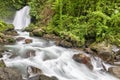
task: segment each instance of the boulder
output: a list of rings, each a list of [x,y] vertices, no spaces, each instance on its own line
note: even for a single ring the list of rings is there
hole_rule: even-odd
[[[33,30],[32,34],[35,36],[42,37],[45,32],[43,31],[45,30],[40,29],[36,29],[34,30]]]
[[[15,39],[18,41],[20,41],[26,39],[23,37],[19,37]]]
[[[96,53],[89,48],[85,48],[84,51],[89,54],[94,54]]]
[[[26,54],[26,58],[30,57],[35,56],[35,50],[27,50]]]
[[[28,69],[28,78],[29,76],[28,80],[59,80],[57,78],[53,76],[51,77],[47,76],[42,73],[42,72],[43,71],[38,68],[32,66],[28,66],[27,71]],[[33,75],[34,74],[34,76],[30,76]]]
[[[38,68],[32,66],[28,66],[27,68],[28,74],[28,76],[30,76],[34,74],[38,74],[38,75],[42,74],[42,70]]]
[[[51,77],[49,77],[45,75],[40,75],[39,78],[39,80],[59,80],[57,78],[53,76]]]
[[[13,30],[8,30],[3,34],[7,35],[16,36],[18,35],[17,31]]]
[[[18,70],[10,68],[6,68],[0,67],[0,80],[23,80],[21,75]]]
[[[89,58],[87,55],[80,53],[79,54],[75,54],[73,55],[73,59],[77,62],[85,64],[88,68],[92,70],[93,69],[93,65],[92,67],[90,56]]]
[[[45,34],[44,33],[43,38],[47,39],[54,40],[56,45],[59,46],[60,46],[64,47],[69,48],[73,46],[72,43],[65,40],[61,40],[60,37],[59,37],[54,34]]]
[[[120,66],[118,67],[110,67],[108,70],[109,72],[118,78],[120,78]]]
[[[32,39],[25,39],[25,43],[27,44],[32,43]]]
[[[61,40],[58,45],[59,46],[66,47],[67,48],[71,48],[72,47],[72,43],[65,40]]]
[[[43,38],[47,39],[56,40],[54,41],[59,40],[60,40],[60,37],[59,37],[54,34],[45,34],[44,33]]]
[[[53,76],[51,77],[47,76],[43,74],[39,75],[36,75],[29,78],[27,79],[30,80],[59,80],[57,78]]]
[[[16,42],[16,40],[11,36],[6,36],[6,38],[4,40],[4,44],[12,44]]]
[[[115,58],[114,54],[112,50],[112,45],[105,42],[100,42],[102,43],[94,43],[91,45],[90,46],[91,50],[95,52],[96,52],[97,56],[98,56],[103,60],[109,63],[113,63],[114,62],[114,58]]]
[[[8,44],[15,43],[17,41],[10,35],[6,35],[2,33],[0,33],[0,43],[3,44]]]

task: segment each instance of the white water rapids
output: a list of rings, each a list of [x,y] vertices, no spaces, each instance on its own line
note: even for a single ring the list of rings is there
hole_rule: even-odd
[[[101,60],[98,58],[95,59],[91,57],[92,63],[94,67],[94,69],[93,70],[89,70],[84,64],[81,64],[73,60],[72,57],[74,54],[78,54],[80,52],[84,53],[85,52],[81,51],[70,49],[63,48],[55,45],[53,41],[49,41],[34,37],[30,37],[28,32],[26,32],[18,31],[19,35],[20,36],[15,36],[15,38],[19,37],[23,37],[27,39],[32,39],[33,41],[33,42],[29,44],[25,44],[24,40],[16,42],[16,44],[12,45],[6,45],[4,46],[12,52],[12,54],[18,55],[16,56],[18,57],[10,58],[6,53],[3,58],[5,62],[5,64],[9,67],[13,67],[19,69],[23,75],[23,77],[27,77],[26,76],[27,71],[26,70],[27,66],[33,66],[38,68],[42,70],[43,73],[49,76],[54,76],[58,78],[60,80],[118,80],[118,79],[107,73],[100,70],[102,69]],[[28,6],[18,11],[16,15],[13,23],[15,27],[15,29],[23,29],[27,26],[29,25],[30,21],[30,17],[28,17],[29,12],[29,8]],[[28,51],[29,50],[35,50],[36,52],[36,56],[32,56],[27,58],[23,57],[26,55],[26,51]]]

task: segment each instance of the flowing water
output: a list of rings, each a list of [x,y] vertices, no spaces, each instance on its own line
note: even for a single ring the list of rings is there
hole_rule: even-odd
[[[12,53],[5,53],[3,58],[5,62],[5,63],[8,67],[12,67],[16,68],[20,70],[23,76],[23,78],[26,78],[27,70],[26,70],[28,66],[33,66],[42,70],[43,73],[49,76],[55,76],[60,80],[119,80],[109,74],[100,70],[103,69],[101,63],[102,63],[100,59],[96,57],[97,58],[91,58],[94,68],[93,70],[89,70],[84,64],[82,64],[75,62],[72,58],[73,55],[76,54],[81,53],[79,52],[86,54],[82,51],[80,51],[72,49],[68,49],[57,46],[54,43],[54,41],[50,41],[34,37],[30,37],[28,32],[24,32],[20,31],[20,30],[25,28],[25,27],[29,25],[30,21],[29,12],[29,7],[27,6],[22,9],[18,11],[17,12],[14,20],[13,23],[15,27],[15,29],[21,29],[18,31],[17,31],[19,34],[19,36],[15,36],[15,38],[19,37],[23,37],[27,39],[32,39],[33,41],[33,42],[29,44],[25,44],[25,40],[19,41],[15,43],[17,44],[11,45],[5,45],[5,47]],[[31,55],[30,57],[24,57],[26,56],[26,52],[30,50],[35,50],[35,56]],[[11,58],[8,57],[12,54],[16,55],[15,57]],[[108,67],[110,66],[106,64],[106,67]],[[89,54],[88,56],[90,56]]]
[[[30,20],[29,11],[30,10],[29,6],[25,6],[24,8],[16,12],[15,18],[14,19],[13,24],[15,27],[15,29],[23,29],[29,25],[30,24]]]

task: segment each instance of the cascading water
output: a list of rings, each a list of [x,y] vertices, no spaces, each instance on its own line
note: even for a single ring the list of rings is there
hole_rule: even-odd
[[[5,62],[5,64],[9,67],[14,67],[20,70],[24,77],[26,77],[27,70],[26,72],[27,65],[28,66],[33,66],[38,68],[42,70],[43,73],[49,76],[55,76],[60,80],[119,80],[115,78],[107,73],[100,71],[102,68],[100,64],[102,62],[95,61],[95,59],[94,58],[90,58],[92,59],[92,63],[94,67],[94,69],[92,70],[90,70],[83,64],[78,63],[73,60],[72,57],[74,54],[78,54],[80,52],[84,53],[84,52],[71,49],[68,49],[60,47],[55,45],[54,42],[41,39],[32,37],[29,37],[29,33],[25,32],[19,32],[19,36],[14,37],[16,38],[19,37],[23,37],[28,39],[32,39],[33,41],[33,42],[29,44],[25,44],[24,40],[19,41],[14,45],[6,45],[5,47],[9,49],[12,53],[10,54],[14,54],[17,56],[13,58],[9,58],[9,55],[8,57],[6,53],[3,58]],[[31,19],[26,16],[28,16],[29,8],[27,5],[26,7],[25,7],[19,11],[17,13],[13,23],[15,27],[15,29],[22,29],[30,23],[28,19]],[[30,50],[35,50],[35,56],[31,56],[27,58],[24,56],[26,56],[26,52]],[[95,58],[98,59],[100,58]],[[98,65],[99,63],[99,67]]]
[[[15,18],[14,19],[13,24],[15,27],[15,29],[23,29],[29,25],[30,24],[30,20],[29,11],[30,10],[29,6],[25,6],[24,8],[16,12]]]

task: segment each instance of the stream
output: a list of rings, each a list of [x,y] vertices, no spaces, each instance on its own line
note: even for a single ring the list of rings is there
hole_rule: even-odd
[[[58,78],[60,80],[118,80],[118,79],[109,74],[100,70],[103,69],[102,64],[103,63],[106,67],[107,68],[112,65],[109,65],[102,62],[101,61],[99,58],[95,57],[96,58],[91,57],[93,68],[93,70],[88,69],[84,64],[81,64],[73,60],[72,58],[74,54],[82,53],[86,54],[85,52],[76,50],[74,49],[69,49],[57,46],[56,46],[54,41],[47,40],[41,39],[43,38],[31,37],[29,36],[29,32],[23,32],[22,30],[27,26],[30,24],[30,19],[29,12],[30,8],[27,6],[25,6],[25,7],[18,11],[16,13],[15,17],[13,21],[13,25],[15,26],[15,30],[17,31],[19,35],[14,37],[17,38],[22,37],[26,38],[20,41],[17,41],[16,44],[12,45],[5,45],[5,47],[11,52],[5,52],[3,59],[7,67],[11,67],[16,68],[20,71],[23,77],[23,79],[27,79],[27,75],[28,71],[27,70],[28,66],[32,66],[42,70],[43,73],[48,76],[54,76]],[[28,58],[26,54],[28,50],[30,50],[31,50],[35,51],[35,55],[31,54]],[[25,43],[25,39],[30,39],[32,40],[32,43],[28,44]],[[11,57],[9,56],[13,54],[17,56],[10,58]],[[34,76],[34,74],[30,73],[31,76]],[[88,56],[90,56],[89,54]]]

